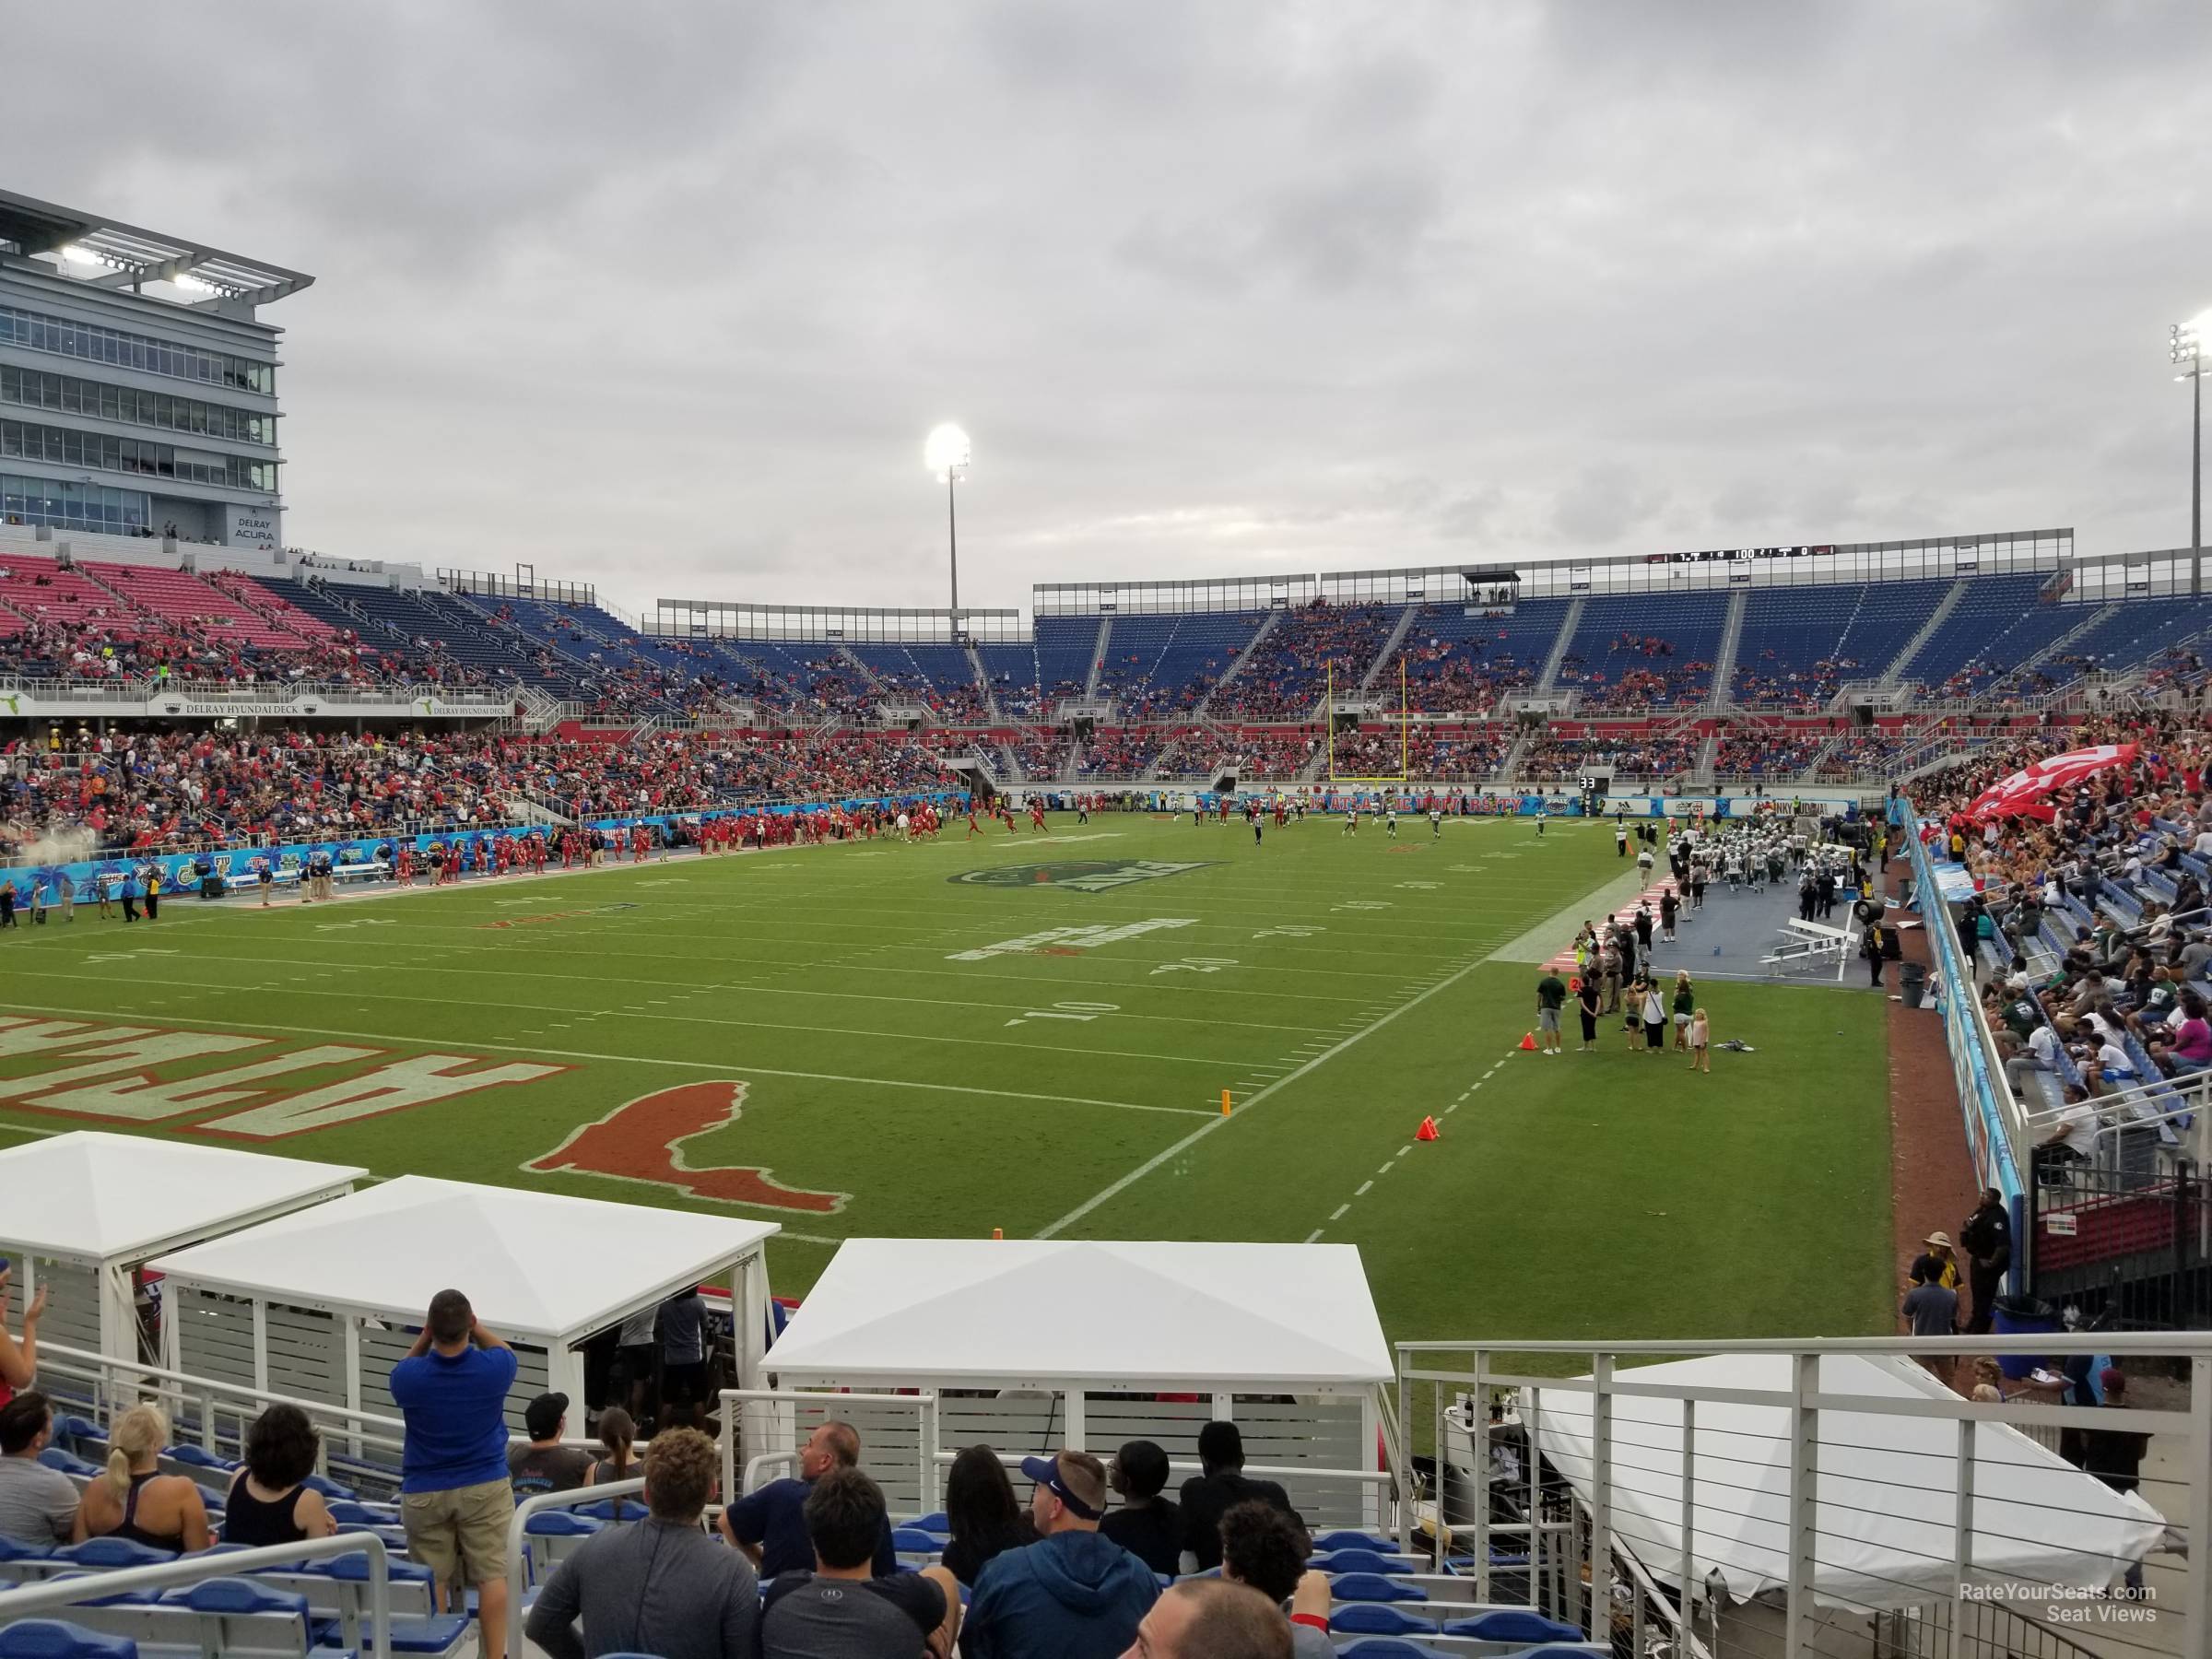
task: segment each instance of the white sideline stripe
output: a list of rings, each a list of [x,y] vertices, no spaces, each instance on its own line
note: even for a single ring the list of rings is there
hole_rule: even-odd
[[[782,1024],[771,1021],[741,1020],[700,1014],[632,1014],[635,1020],[853,1037],[874,1040],[1008,1048],[1057,1057],[1082,1055],[1144,1059],[1157,1062],[1219,1067],[1226,1062],[1215,1056],[1179,1056],[1141,1052],[1047,1045],[993,1039]],[[383,991],[332,991],[296,985],[285,988],[291,995],[452,1006],[451,999],[413,995]],[[475,1006],[515,1009],[538,1016],[559,1011],[557,1007],[525,1003],[478,1001]],[[108,982],[103,975],[41,969],[41,977],[101,980]],[[582,1019],[601,1019],[606,1010],[577,1015]],[[407,1041],[432,1041],[437,1040],[407,1038]],[[120,1018],[112,1012],[100,1018]],[[1190,1110],[1148,1107],[1152,1110]]]
[[[1231,1118],[1212,1116],[1196,1130],[1154,1156],[1034,1235],[1040,1238],[1051,1238],[1159,1168],[1182,1154],[1226,1123],[1244,1121],[1277,1090],[1306,1076],[1339,1053],[1363,1041],[1440,992],[1458,982],[1482,964],[1477,958],[1419,994],[1253,1095]]]
[[[457,1046],[528,1057],[536,1056],[660,1066],[712,1072],[740,1071],[760,1076],[842,1082],[884,1087],[1206,1117],[1211,1122],[1222,1121],[1206,1110],[919,1081],[857,1077],[769,1067],[726,1060],[702,1061],[543,1048],[472,1040],[454,1045],[442,1045],[417,1035],[171,1016],[163,1024],[207,1026],[237,1030],[387,1041],[423,1047]],[[11,1002],[10,1007],[111,1022],[124,1017],[112,1007],[98,1010]]]

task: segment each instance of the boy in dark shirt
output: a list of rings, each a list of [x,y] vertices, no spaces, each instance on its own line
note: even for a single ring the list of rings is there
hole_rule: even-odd
[[[1168,1453],[1155,1442],[1139,1440],[1123,1444],[1109,1467],[1109,1484],[1124,1501],[1101,1519],[1100,1533],[1138,1557],[1154,1573],[1177,1574],[1182,1544],[1182,1519],[1177,1504],[1160,1497],[1170,1474]]]

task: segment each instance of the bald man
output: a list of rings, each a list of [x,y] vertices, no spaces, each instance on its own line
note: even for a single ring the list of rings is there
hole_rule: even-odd
[[[1163,1593],[1139,1625],[1135,1639],[1121,1659],[1292,1659],[1291,1629],[1280,1610],[1260,1593],[1240,1583],[1216,1579],[1182,1581]]]

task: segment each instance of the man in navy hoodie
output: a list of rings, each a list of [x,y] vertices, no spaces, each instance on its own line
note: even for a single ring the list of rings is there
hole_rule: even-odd
[[[1157,1579],[1139,1559],[1098,1532],[1108,1491],[1104,1467],[1095,1456],[1065,1450],[1054,1458],[1025,1457],[1021,1472],[1036,1483],[1030,1512],[1041,1541],[995,1556],[980,1573],[959,1638],[964,1659],[1118,1659],[1135,1639],[1137,1627],[1159,1596]]]

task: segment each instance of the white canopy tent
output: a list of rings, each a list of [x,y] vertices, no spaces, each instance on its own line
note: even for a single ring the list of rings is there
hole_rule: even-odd
[[[43,1330],[49,1340],[130,1363],[141,1360],[133,1277],[152,1257],[346,1195],[366,1170],[188,1142],[86,1131],[70,1133],[0,1151],[0,1253],[16,1261],[16,1294],[26,1300],[44,1277],[51,1298]]]
[[[984,1441],[1004,1451],[1061,1445],[1107,1453],[1128,1438],[1153,1438],[1181,1461],[1194,1458],[1197,1430],[1211,1417],[1240,1420],[1250,1465],[1317,1471],[1293,1492],[1347,1524],[1374,1522],[1380,1483],[1351,1477],[1375,1469],[1378,1389],[1394,1376],[1358,1249],[1345,1245],[1042,1241],[856,1239],[845,1241],[764,1362],[780,1389],[915,1388],[954,1392],[940,1403],[939,1437],[947,1447]]]
[[[1957,1586],[1953,1533],[1959,1474],[1959,1425],[1950,1419],[1823,1409],[1819,1414],[1813,1592],[1818,1604],[1861,1614],[1952,1599]],[[1693,1594],[1714,1583],[1737,1603],[1786,1588],[1792,1359],[1788,1354],[1729,1354],[1653,1365],[1615,1374],[1621,1382],[1773,1394],[1772,1406],[1698,1398],[1690,1555]],[[2007,1424],[1974,1424],[1971,1565],[1977,1580],[2102,1587],[2159,1543],[2166,1523],[2140,1496],[2116,1493]],[[1612,1394],[1613,1476],[1607,1486],[1612,1530],[1658,1580],[1677,1582],[1683,1544],[1682,1400]],[[1592,1498],[1593,1445],[1588,1395],[1559,1392],[1535,1402],[1522,1390],[1522,1414],[1543,1453],[1587,1507]],[[1818,1359],[1821,1394],[1956,1399],[1915,1363],[1893,1357],[1828,1353]]]
[[[582,1342],[699,1283],[727,1283],[732,1293],[740,1376],[750,1379],[766,1344],[769,1290],[763,1247],[777,1224],[408,1175],[315,1208],[160,1258],[152,1265],[170,1277],[163,1319],[166,1362],[173,1368],[370,1411],[391,1409],[382,1389],[392,1362],[406,1350],[432,1295],[450,1285],[467,1293],[480,1319],[523,1356],[510,1415],[547,1387],[583,1399]]]

